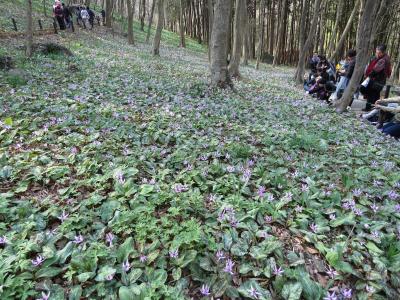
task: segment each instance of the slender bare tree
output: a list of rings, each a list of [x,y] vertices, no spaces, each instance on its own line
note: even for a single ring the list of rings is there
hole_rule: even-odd
[[[134,45],[135,41],[134,43],[133,26],[133,10],[135,2],[135,0],[133,0],[133,7],[131,1],[132,0],[126,0],[127,5],[128,21],[128,44]]]
[[[27,10],[26,8],[27,16],[27,20],[26,39],[26,55],[29,57],[31,57],[33,53],[33,29],[32,10],[32,0],[27,0]]]
[[[164,21],[164,0],[158,0],[158,7],[157,5],[158,13],[158,17],[156,33],[154,38],[153,47],[153,55],[159,56],[159,51],[161,38]]]
[[[243,45],[243,31],[245,28],[246,17],[245,14],[247,13],[246,0],[236,0],[235,16],[234,23],[234,37],[233,52],[231,60],[230,59],[229,70],[230,76],[235,77],[240,77],[239,68]]]
[[[309,52],[312,48],[312,47],[316,32],[315,28],[316,28],[317,23],[319,15],[321,0],[315,0],[313,13],[314,13],[307,39],[304,45],[299,54],[299,58],[297,67],[295,77],[296,82],[301,83],[303,83],[303,78],[305,70],[305,63],[306,57]]]

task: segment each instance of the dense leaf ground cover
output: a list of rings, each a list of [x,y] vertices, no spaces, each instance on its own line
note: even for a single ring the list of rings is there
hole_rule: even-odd
[[[291,85],[291,69],[264,67],[258,72],[251,66],[241,69],[245,80],[235,83],[236,91],[209,91],[207,57],[204,49],[192,43],[192,51],[172,47],[178,39],[171,34],[161,50],[161,58],[152,58],[148,44],[129,47],[123,39],[106,34],[80,32],[75,35],[64,34],[56,39],[74,52],[74,57],[36,55],[30,62],[15,47],[20,41],[1,43],[1,53],[10,53],[17,58],[17,66],[28,71],[27,80],[0,72],[0,271],[1,299],[47,298],[52,299],[207,299],[398,299],[400,283],[400,204],[399,144],[352,117],[338,115],[322,104],[302,97],[301,92]]]

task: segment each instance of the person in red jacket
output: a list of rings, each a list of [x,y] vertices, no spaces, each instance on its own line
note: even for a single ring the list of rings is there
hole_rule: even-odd
[[[369,82],[367,86],[361,86],[360,90],[362,94],[366,97],[367,103],[365,111],[371,110],[372,106],[376,101],[380,99],[380,94],[382,90],[386,83],[387,78],[391,77],[391,61],[389,56],[386,52],[386,46],[381,45],[376,48],[376,55],[374,59],[368,65],[364,74],[365,78],[369,78]]]

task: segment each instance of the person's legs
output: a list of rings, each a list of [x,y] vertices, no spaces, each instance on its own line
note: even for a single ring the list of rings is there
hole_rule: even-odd
[[[396,138],[400,138],[400,123],[389,123],[384,126],[383,127],[383,133],[391,136]]]
[[[372,105],[374,105],[376,101],[380,99],[380,94],[381,90],[378,90],[370,88],[368,89],[367,98],[367,103],[366,108],[367,110],[371,110],[372,109]]]

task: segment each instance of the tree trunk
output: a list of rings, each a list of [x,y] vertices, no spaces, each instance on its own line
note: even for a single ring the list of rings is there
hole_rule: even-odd
[[[374,23],[377,14],[377,10],[381,1],[375,0],[366,0],[364,10],[359,26],[359,31],[357,34],[357,52],[356,63],[354,71],[351,79],[341,99],[335,104],[337,112],[341,112],[345,111],[347,107],[351,102],[363,75],[365,67],[368,62],[370,50],[371,42],[371,36],[373,31]]]
[[[284,20],[286,13],[287,4],[287,0],[283,0],[282,4],[281,5],[281,9],[279,13],[279,22],[277,34],[277,41],[274,51],[275,49],[274,54],[273,65],[275,66],[279,63],[280,59],[280,55],[281,53],[284,35],[285,30],[286,28]]]
[[[332,53],[334,50],[334,46],[336,41],[338,28],[340,20],[341,20],[343,14],[344,0],[339,0],[336,12],[336,18],[333,30],[329,44],[328,49],[329,56],[330,55],[332,55]]]
[[[358,9],[358,6],[360,2],[360,0],[356,0],[356,2],[352,12],[344,30],[337,45],[336,46],[335,50],[331,56],[330,56],[329,60],[334,61],[332,60],[338,59],[340,51],[343,48],[346,37],[350,30],[354,19]]]
[[[128,44],[133,45],[134,45],[133,25],[133,8],[131,4],[131,0],[126,0],[127,5],[128,21]],[[135,1],[136,0],[133,0],[133,4]]]
[[[185,40],[185,31],[183,19],[184,12],[183,5],[184,5],[183,0],[180,0],[180,6],[179,21],[180,39],[180,47],[184,48],[186,47]]]
[[[159,50],[161,38],[162,31],[163,27],[164,19],[164,0],[158,0],[158,8],[157,6],[158,12],[158,19],[156,33],[154,38],[153,49],[153,55],[158,56],[159,56]]]
[[[303,0],[302,13],[302,15],[300,25],[299,47],[299,53],[301,53],[302,49],[303,49],[306,37],[305,35],[306,31],[306,27],[307,13],[309,9],[309,1],[307,0]]]
[[[155,8],[156,0],[153,0],[151,10],[151,12],[148,25],[148,29],[146,39],[146,43],[148,43],[150,38],[151,28],[153,22],[154,12]]]
[[[211,41],[212,31],[214,16],[214,10],[212,0],[207,0],[208,7],[209,25],[209,29],[208,27],[209,33],[208,50],[208,54],[209,62],[211,62]]]
[[[45,17],[47,17],[47,5],[46,0],[43,0],[43,12]]]
[[[141,24],[140,30],[143,31],[144,31],[145,20],[146,12],[146,0],[142,0],[141,5],[141,10],[142,8],[140,20]]]
[[[32,0],[27,0],[27,11],[26,9],[27,15],[27,21],[26,40],[26,53],[27,57],[31,57],[33,53],[33,29],[32,10]]]
[[[234,25],[234,32],[233,53],[230,62],[229,68],[229,72],[232,77],[240,77],[239,67],[243,44],[243,31],[246,26],[244,25],[245,17],[245,13],[247,13],[246,0],[236,0],[235,16]]]
[[[106,14],[106,27],[111,28],[112,26],[112,11],[113,5],[112,0],[106,0],[106,10],[105,8]]]
[[[228,37],[230,22],[229,15],[230,17],[231,4],[231,0],[216,0],[215,6],[214,19],[212,31],[211,43],[210,47],[211,47],[211,85],[222,88],[226,88],[228,85],[231,86],[230,78],[228,73],[227,62],[227,49]]]
[[[299,83],[303,83],[303,78],[305,70],[305,63],[306,57],[312,47],[314,38],[315,36],[315,28],[316,28],[319,15],[320,6],[321,4],[321,0],[315,0],[313,14],[314,12],[314,14],[308,35],[307,39],[302,50],[300,51],[299,55],[299,59],[296,71],[295,80]]]
[[[260,20],[259,37],[257,51],[257,55],[256,68],[258,71],[262,54],[262,50],[264,45],[264,35],[265,15],[265,1],[267,0],[261,0],[260,7]]]

